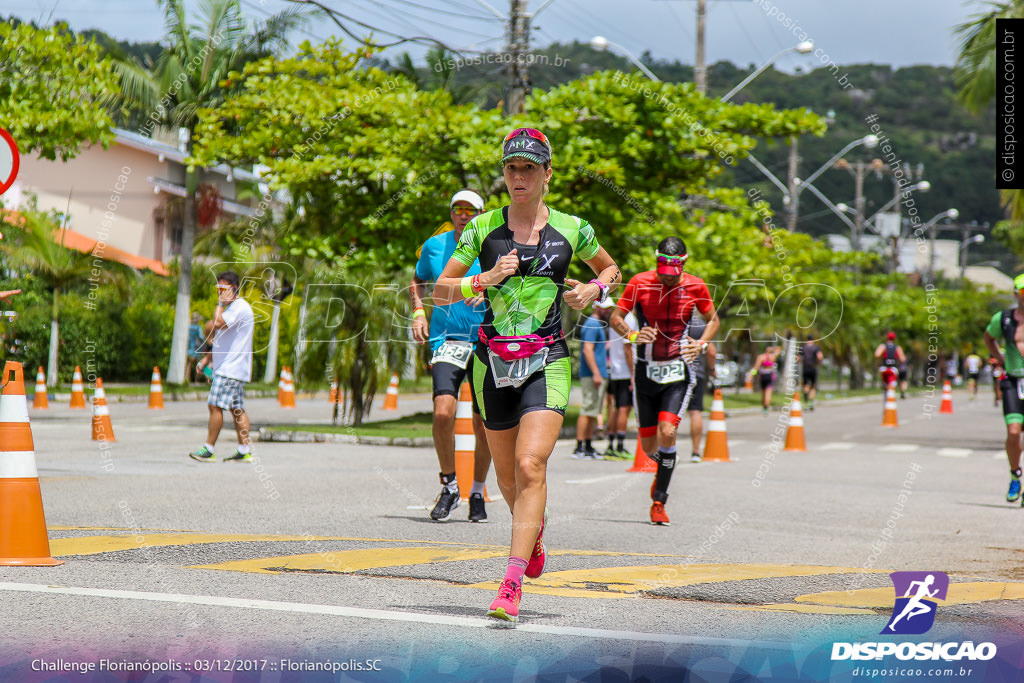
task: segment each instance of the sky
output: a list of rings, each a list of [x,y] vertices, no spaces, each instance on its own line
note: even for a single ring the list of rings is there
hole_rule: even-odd
[[[762,64],[807,36],[819,50],[804,56],[789,51],[774,63],[782,71],[817,68],[823,56],[839,64],[879,63],[897,67],[920,64],[953,65],[957,43],[952,28],[983,9],[982,0],[707,0],[707,62],[727,60],[741,66]],[[694,64],[697,1],[691,0],[528,0],[527,11],[534,14],[531,47],[540,48],[555,42],[588,41],[597,34],[613,42],[612,50],[640,55],[648,50],[655,59]],[[508,15],[510,0],[321,0],[325,4],[377,29],[378,42],[394,41],[384,30],[402,36],[428,36],[460,50],[495,50],[503,47],[505,27],[497,15]],[[12,15],[44,24],[59,18],[67,21],[73,29],[99,28],[120,40],[157,41],[163,35],[162,16],[154,0],[0,0],[0,16]],[[246,15],[257,19],[293,5],[289,0],[241,0]],[[339,31],[332,21],[320,18],[295,36],[316,42]],[[396,57],[406,49],[419,62],[425,49],[409,44],[387,50],[383,56]],[[345,20],[358,36],[369,31]],[[186,0],[190,9],[198,5],[198,0]]]

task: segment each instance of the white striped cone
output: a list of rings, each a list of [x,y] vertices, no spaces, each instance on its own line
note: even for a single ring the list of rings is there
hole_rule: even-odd
[[[897,405],[896,401],[895,382],[890,382],[886,388],[882,427],[898,427]]]
[[[382,408],[384,410],[397,410],[397,403],[399,391],[398,389],[399,383],[399,377],[397,374],[393,374],[389,383],[386,393]]]
[[[280,405],[284,408],[295,408],[295,391],[290,367],[286,366],[282,370],[282,378],[283,385],[280,394]]]
[[[946,380],[943,385],[942,398],[939,412],[952,414],[953,412],[952,394],[950,381]]]
[[[715,388],[714,395],[710,411],[708,431],[706,438],[703,459],[705,461],[715,461],[726,462],[730,461],[725,419],[724,400],[721,389]]]
[[[469,383],[463,383],[461,387],[456,412],[454,428],[456,476],[460,492],[460,497],[464,500],[468,500],[474,479],[476,440],[473,424],[472,402],[471,389]]]
[[[35,392],[33,402],[33,409],[48,409],[48,402],[46,382],[43,368],[40,366],[38,370],[35,387]]]
[[[151,385],[149,397],[148,408],[153,409],[163,409],[164,407],[162,392],[161,378],[160,374],[159,367],[154,367],[151,377]]]
[[[796,391],[792,400],[785,442],[783,450],[787,451],[806,452],[806,447],[802,411],[801,396],[800,392]]]
[[[0,470],[0,565],[52,566],[64,563],[51,557],[48,540],[24,385],[22,364],[9,361],[4,364],[0,402]]]
[[[114,435],[110,416],[105,397],[105,393],[101,378],[97,378],[93,399],[92,434],[92,440],[107,441],[116,441]]]
[[[70,404],[69,408],[76,409],[84,409],[86,407],[82,374],[79,366],[76,366],[73,377]]]

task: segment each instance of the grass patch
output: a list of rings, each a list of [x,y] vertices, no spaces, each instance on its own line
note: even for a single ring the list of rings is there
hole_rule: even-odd
[[[433,417],[431,412],[421,412],[390,420],[368,422],[358,427],[347,425],[315,424],[292,424],[270,425],[266,428],[277,431],[295,431],[334,434],[349,434],[359,436],[374,436],[394,438],[428,438],[432,436],[432,423]],[[579,406],[568,406],[564,424],[574,426],[579,414]]]

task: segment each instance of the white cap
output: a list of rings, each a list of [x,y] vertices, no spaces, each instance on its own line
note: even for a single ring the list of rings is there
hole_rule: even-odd
[[[594,305],[599,308],[611,308],[616,306],[616,302],[609,296],[604,302],[595,302]]]
[[[479,211],[484,210],[484,200],[479,194],[471,190],[461,190],[452,197],[450,203],[450,207],[460,201],[466,202]]]

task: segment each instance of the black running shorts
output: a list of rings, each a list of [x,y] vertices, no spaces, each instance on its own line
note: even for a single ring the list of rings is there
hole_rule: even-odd
[[[445,362],[436,363],[431,366],[432,382],[433,389],[432,394],[433,399],[443,395],[449,395],[458,399],[461,385],[471,374],[475,358],[471,357],[465,370],[453,364]],[[479,415],[479,410],[475,393],[473,393],[473,412]]]
[[[551,362],[533,374],[519,387],[496,388],[487,358],[487,348],[478,343],[472,366],[472,384],[475,398],[486,428],[493,431],[507,430],[518,426],[522,416],[535,410],[552,410],[564,416],[568,404],[571,379],[571,361],[567,355]]]
[[[633,401],[632,391],[630,388],[631,379],[619,379],[610,381],[608,392],[614,399],[614,403],[616,408],[632,407]]]

